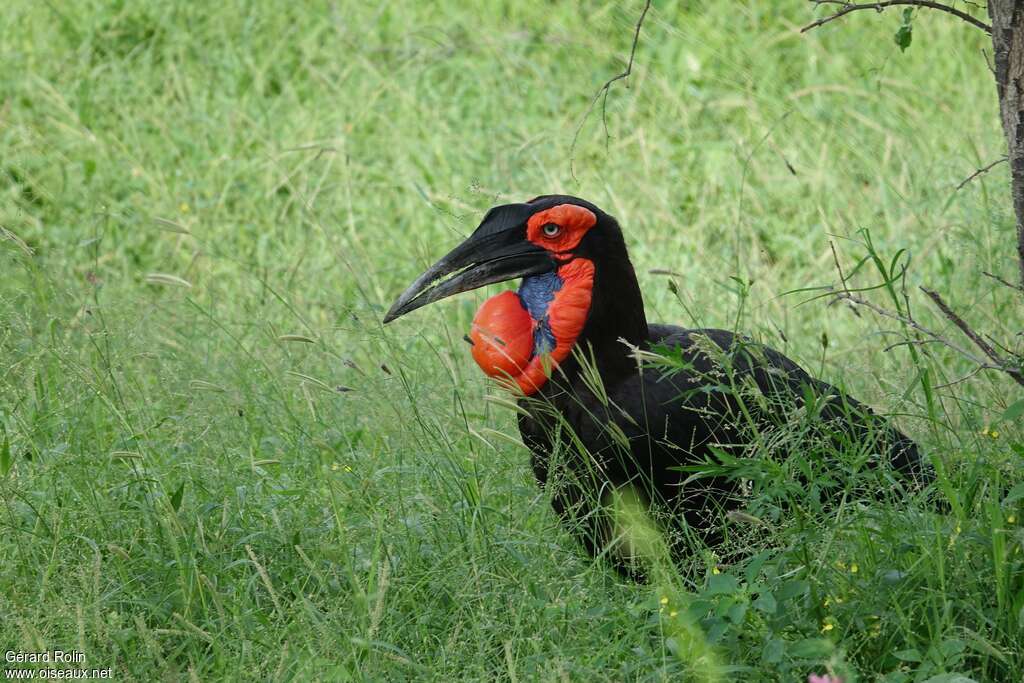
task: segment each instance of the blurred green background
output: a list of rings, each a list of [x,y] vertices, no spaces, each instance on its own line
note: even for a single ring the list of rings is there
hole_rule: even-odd
[[[0,305],[0,650],[81,649],[90,666],[112,666],[123,679],[327,679],[642,680],[686,677],[689,664],[659,623],[656,591],[625,583],[581,557],[532,481],[512,416],[472,363],[461,338],[485,292],[463,295],[382,328],[382,312],[415,275],[472,230],[488,207],[557,191],[586,197],[619,218],[654,321],[745,329],[889,414],[951,470],[957,517],[924,521],[893,508],[872,521],[843,511],[810,529],[780,529],[760,566],[719,566],[709,553],[683,584],[702,598],[690,612],[736,679],[792,681],[829,668],[852,680],[908,681],[955,673],[1001,681],[1024,666],[1019,502],[1002,494],[1020,480],[1022,425],[1005,416],[1020,394],[1006,378],[984,373],[939,390],[941,420],[928,415],[917,374],[892,321],[790,291],[838,283],[830,243],[848,269],[865,255],[864,228],[887,259],[906,250],[908,305],[924,324],[957,338],[916,289],[921,283],[938,290],[979,329],[1020,349],[1021,303],[980,271],[1015,279],[1014,227],[1005,165],[956,190],[965,176],[1005,154],[985,34],[941,13],[913,13],[913,43],[902,52],[893,39],[903,15],[862,11],[802,36],[798,29],[825,11],[803,1],[655,2],[644,23],[632,75],[610,88],[604,130],[600,106],[585,116],[597,89],[625,66],[642,3],[36,2],[13,0],[0,9]],[[935,347],[925,357],[935,386],[956,382],[973,367],[951,352]],[[861,287],[879,282],[865,267],[853,279]]]

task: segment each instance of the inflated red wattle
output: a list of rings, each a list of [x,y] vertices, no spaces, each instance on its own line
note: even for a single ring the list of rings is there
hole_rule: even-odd
[[[515,377],[529,364],[533,350],[533,336],[534,322],[514,291],[506,291],[487,300],[475,315],[470,333],[473,342],[472,353],[475,361],[486,374],[493,377]]]
[[[508,290],[487,300],[481,307],[474,318],[470,334],[474,359],[484,372],[490,376],[505,380],[513,389],[517,386],[527,396],[532,395],[546,383],[549,373],[569,356],[588,318],[593,288],[594,264],[589,259],[577,258],[560,267],[557,272],[563,283],[547,308],[547,323],[555,340],[555,347],[547,354],[534,354],[534,332],[538,324],[524,307],[518,293]]]

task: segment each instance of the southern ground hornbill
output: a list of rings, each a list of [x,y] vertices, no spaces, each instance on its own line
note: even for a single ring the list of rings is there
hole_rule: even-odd
[[[736,463],[785,458],[787,453],[854,451],[853,459],[885,472],[892,484],[920,482],[928,477],[914,442],[839,389],[815,379],[781,353],[742,336],[720,329],[689,329],[647,322],[640,290],[618,222],[590,202],[560,194],[492,208],[471,236],[426,271],[396,300],[383,321],[387,322],[446,296],[521,277],[519,291],[508,291],[488,299],[476,314],[471,330],[472,354],[479,366],[518,395],[519,427],[538,482],[550,492],[553,507],[594,556],[606,553],[620,571],[638,576],[643,570],[606,510],[610,494],[627,488],[644,502],[664,532],[675,555],[683,553],[687,528],[711,543],[719,541],[720,511],[741,507],[749,482],[722,469],[723,460]]]

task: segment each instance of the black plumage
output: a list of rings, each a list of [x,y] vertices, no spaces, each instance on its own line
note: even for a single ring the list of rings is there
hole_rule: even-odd
[[[514,216],[514,220],[502,219],[501,234],[515,234],[531,213],[562,204],[575,204],[593,211],[597,219],[570,255],[594,262],[594,272],[590,310],[571,357],[561,363],[535,395],[520,398],[519,432],[532,454],[532,467],[539,484],[549,491],[554,509],[593,555],[606,554],[619,569],[638,577],[644,570],[612,542],[618,533],[605,507],[610,493],[628,486],[645,502],[670,538],[674,552],[685,552],[684,530],[691,529],[712,545],[720,539],[720,512],[744,505],[743,479],[711,465],[707,477],[692,478],[701,468],[725,455],[742,458],[780,458],[795,448],[807,448],[809,457],[826,458],[843,448],[860,451],[866,464],[893,474],[891,480],[913,486],[930,478],[914,442],[872,411],[837,388],[815,379],[778,351],[731,332],[717,329],[691,329],[648,323],[638,282],[618,222],[589,202],[568,196],[543,196],[509,210],[493,209],[487,216]],[[423,302],[425,275],[394,306],[387,319],[478,283],[448,284],[444,293]],[[444,259],[427,274],[460,270]],[[496,230],[486,219],[478,231],[493,241]],[[487,282],[498,281],[489,270]],[[798,444],[786,435],[799,434]]]

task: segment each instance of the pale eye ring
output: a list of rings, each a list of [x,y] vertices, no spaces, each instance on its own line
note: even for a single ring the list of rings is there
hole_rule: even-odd
[[[551,238],[555,237],[559,234],[561,230],[560,226],[554,223],[548,223],[542,226],[542,231],[545,236]]]

